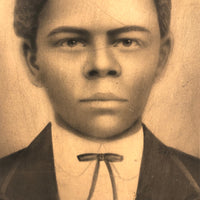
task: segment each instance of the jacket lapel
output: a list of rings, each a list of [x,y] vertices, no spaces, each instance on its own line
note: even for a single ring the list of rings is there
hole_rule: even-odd
[[[170,148],[167,147],[163,144],[144,126],[144,149],[142,162],[138,187],[137,196],[136,200],[193,200],[198,199],[198,195],[184,174],[177,165],[172,158],[172,157],[176,156]]]
[[[43,131],[39,135],[30,145],[30,146],[23,151],[20,159],[19,164],[15,172],[9,185],[6,193],[8,198],[11,200],[58,200],[58,196],[56,180],[55,173],[53,155],[52,145],[51,126],[50,122]]]

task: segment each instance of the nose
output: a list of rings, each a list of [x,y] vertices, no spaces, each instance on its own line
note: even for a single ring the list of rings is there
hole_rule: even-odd
[[[119,77],[121,74],[121,67],[113,55],[110,49],[108,48],[100,48],[102,49],[98,49],[92,50],[89,56],[88,62],[85,66],[84,71],[84,76],[88,79],[100,78],[111,77],[116,78],[114,77]]]

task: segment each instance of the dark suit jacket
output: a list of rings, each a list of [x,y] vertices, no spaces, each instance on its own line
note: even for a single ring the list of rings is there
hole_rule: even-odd
[[[200,200],[200,190],[198,184],[200,184],[200,160],[196,158],[176,150],[168,147],[163,144],[144,126],[144,149],[136,200]],[[0,189],[1,195],[0,200],[59,200],[55,172],[52,145],[51,124],[49,123],[46,127],[32,143],[26,148],[7,157],[0,159]]]

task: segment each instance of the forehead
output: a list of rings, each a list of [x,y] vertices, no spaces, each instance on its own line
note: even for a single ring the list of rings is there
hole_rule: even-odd
[[[132,25],[143,26],[148,29],[153,29],[158,28],[158,22],[156,9],[153,0],[90,0],[48,0],[40,16],[40,28],[42,27],[46,29],[52,29],[58,26],[71,26],[80,27],[87,29],[92,29],[97,31],[101,31],[105,29],[109,29]]]

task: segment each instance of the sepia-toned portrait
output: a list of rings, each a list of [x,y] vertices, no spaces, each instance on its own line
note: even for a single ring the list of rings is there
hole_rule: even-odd
[[[0,194],[0,200],[200,200],[200,82],[200,0],[37,0],[1,0],[0,11],[0,44],[1,48],[0,59]]]

